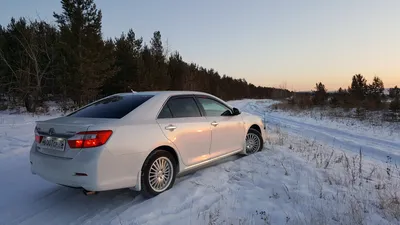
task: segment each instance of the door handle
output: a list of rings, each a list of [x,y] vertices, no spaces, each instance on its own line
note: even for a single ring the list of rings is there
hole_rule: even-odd
[[[167,130],[168,130],[172,131],[176,129],[177,127],[173,125],[169,125],[164,128]]]
[[[219,124],[215,121],[214,120],[211,124],[211,125],[216,126]]]

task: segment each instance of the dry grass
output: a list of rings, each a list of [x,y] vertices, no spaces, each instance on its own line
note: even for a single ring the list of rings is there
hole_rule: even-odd
[[[268,144],[272,146],[276,145],[279,146],[283,146],[285,142],[285,141],[288,137],[288,136],[287,132],[285,132],[279,127],[281,126],[276,126],[272,128],[272,130],[268,135],[267,140]]]
[[[281,189],[273,188],[266,193],[272,201],[284,201],[290,204],[292,208],[300,207],[297,213],[286,214],[286,225],[315,225],[328,224],[355,225],[374,224],[370,221],[376,221],[376,217],[381,218],[379,224],[400,224],[400,170],[388,160],[387,164],[378,164],[364,159],[362,149],[356,154],[345,153],[336,147],[328,147],[315,140],[307,140],[290,136],[278,127],[273,127],[270,131],[269,143],[274,151],[281,151],[285,149],[299,155],[310,163],[309,165],[298,164],[283,156],[275,163],[278,169],[282,171],[282,178],[296,176],[300,179],[306,179],[313,180],[308,187],[311,196],[307,199],[300,198],[293,187],[282,182]],[[247,217],[225,218],[217,208],[204,213],[205,224],[274,224],[268,213],[264,211],[257,211]],[[313,173],[306,173],[314,177],[300,177],[302,170],[307,169],[310,164],[315,167],[315,178]],[[304,204],[304,200],[312,204]],[[218,207],[226,207],[222,205]]]
[[[195,223],[197,224],[218,225],[250,225],[254,224],[261,225],[271,225],[271,219],[269,214],[265,211],[260,211],[256,210],[255,212],[250,215],[246,217],[242,217],[238,216],[233,218],[229,217],[226,217],[220,213],[223,206],[220,203],[217,207],[210,209],[203,213],[199,213],[197,217],[198,217],[199,220],[201,216],[202,217],[201,221],[203,222],[199,223]]]
[[[400,198],[399,194],[400,189],[400,185],[393,185],[393,183],[389,184],[381,185],[377,188],[378,204],[377,204],[382,213],[384,214],[386,218],[394,218],[398,221],[400,221]]]
[[[385,166],[371,164],[364,161],[361,148],[358,155],[354,155],[350,156],[346,153],[327,149],[313,141],[303,140],[303,144],[296,148],[289,146],[289,150],[299,153],[309,161],[315,163],[315,167],[321,169],[324,181],[329,185],[335,185],[341,187],[347,195],[346,202],[341,203],[348,209],[347,214],[342,216],[346,217],[350,224],[365,224],[366,215],[371,209],[390,221],[397,221],[400,225],[400,180],[398,175],[400,172],[397,167],[389,163]],[[321,224],[322,219],[317,223],[313,223],[316,221],[308,221],[309,224]]]
[[[333,208],[328,212],[323,210],[327,208],[321,207],[309,208],[309,216],[301,218],[292,218],[293,224],[332,224],[332,220],[337,222],[337,224],[370,224],[368,222],[372,213],[376,213],[388,221],[400,224],[400,169],[388,158],[386,164],[369,161],[364,159],[362,149],[360,149],[358,154],[351,154],[343,152],[337,147],[329,147],[317,142],[316,140],[299,139],[295,139],[295,141],[278,127],[272,129],[273,134],[270,143],[282,146],[287,145],[287,149],[298,154],[309,162],[314,164],[321,176],[316,185],[313,192],[319,198],[328,198],[341,208]],[[290,165],[290,161],[282,160],[281,165],[284,171],[284,175],[295,174],[296,166]],[[326,195],[324,189],[329,188],[331,185],[342,191],[335,196]],[[337,214],[332,218],[326,218],[327,214]],[[283,187],[289,198],[290,194],[288,189]]]

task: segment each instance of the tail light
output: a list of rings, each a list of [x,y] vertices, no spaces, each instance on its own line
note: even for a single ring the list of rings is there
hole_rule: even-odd
[[[112,134],[112,130],[103,130],[99,131],[95,131],[81,132],[77,133],[73,138],[68,139],[68,144],[70,148],[88,148],[97,147],[102,145],[106,143]]]
[[[35,133],[34,131],[35,135],[35,140],[38,144],[39,143],[42,141],[43,137],[44,136],[39,135],[38,131],[37,133],[37,129],[35,126]]]
[[[35,141],[38,143],[40,143],[43,138],[44,137],[37,134],[35,134]]]

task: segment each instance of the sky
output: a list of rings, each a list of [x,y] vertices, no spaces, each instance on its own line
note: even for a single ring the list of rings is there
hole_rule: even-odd
[[[171,51],[178,51],[186,62],[193,62],[206,68],[212,68],[222,74],[237,78],[243,78],[256,85],[275,87],[284,87],[296,91],[311,91],[317,82],[323,82],[328,90],[335,90],[341,87],[348,87],[354,74],[363,74],[370,82],[375,75],[383,79],[386,88],[400,84],[400,0],[334,0],[330,1],[312,0],[285,0],[281,1],[259,0],[244,1],[236,0],[178,0],[172,1],[94,0],[103,15],[103,37],[117,37],[131,28],[148,43],[154,31],[160,31],[163,39]],[[56,0],[41,0],[29,1],[31,5],[25,0],[2,0],[0,11],[0,24],[5,25],[14,17],[40,18],[54,23],[53,12],[61,12],[61,2]]]

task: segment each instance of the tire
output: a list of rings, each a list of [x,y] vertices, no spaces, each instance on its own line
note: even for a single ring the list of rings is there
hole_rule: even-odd
[[[257,130],[252,128],[251,127],[246,135],[245,143],[246,141],[245,148],[245,153],[246,155],[250,155],[255,153],[258,152],[263,149],[263,141],[261,133]],[[248,141],[251,141],[252,139],[252,142],[248,144]],[[249,147],[250,144],[251,146],[251,148],[247,148]],[[257,142],[259,143],[254,143]]]
[[[156,150],[149,155],[144,164],[142,170],[141,181],[142,193],[145,197],[150,198],[154,197],[170,189],[174,185],[176,177],[177,171],[177,163],[175,159],[170,152],[163,150]],[[160,171],[164,171],[164,173],[156,173]],[[168,170],[170,172],[168,176],[167,174]],[[161,165],[167,165],[164,167]]]

